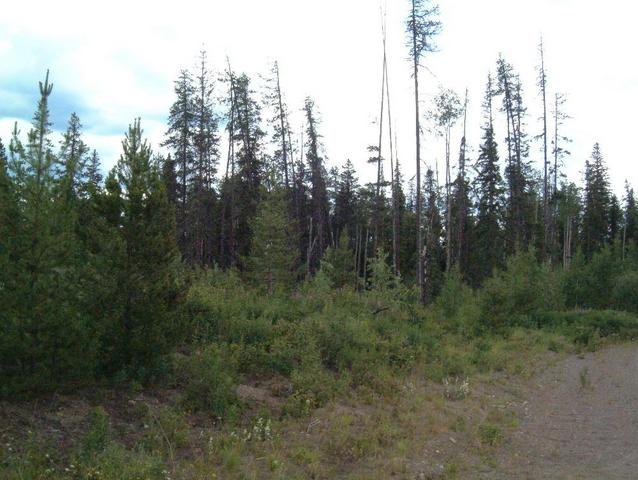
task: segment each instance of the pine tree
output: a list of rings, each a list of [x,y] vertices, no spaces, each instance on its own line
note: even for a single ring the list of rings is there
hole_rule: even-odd
[[[503,264],[503,234],[501,226],[504,219],[504,203],[502,181],[499,166],[499,160],[494,132],[492,101],[494,94],[492,79],[489,74],[483,106],[485,121],[483,128],[483,142],[480,147],[480,153],[475,167],[477,175],[474,181],[474,187],[477,196],[476,209],[476,223],[473,234],[473,283],[478,284],[491,275],[494,268]]]
[[[563,183],[556,193],[556,202],[559,244],[562,254],[562,264],[564,269],[568,269],[574,255],[579,249],[580,242],[579,233],[579,227],[582,222],[582,214],[583,208],[581,202],[581,191],[574,183]]]
[[[612,244],[616,241],[621,239],[623,224],[622,211],[619,200],[615,194],[611,194],[610,200],[609,213],[609,230],[607,239],[607,243]]]
[[[11,277],[3,286],[3,309],[5,317],[0,320],[0,362],[3,366],[0,375],[0,383],[9,391],[30,388],[35,390],[45,388],[56,382],[83,380],[92,375],[95,349],[93,325],[87,322],[82,310],[79,280],[80,250],[76,235],[76,214],[56,193],[60,189],[54,170],[56,160],[50,138],[51,128],[48,103],[52,90],[48,72],[44,82],[39,85],[40,97],[26,146],[22,146],[16,126],[10,147],[9,177],[15,180],[8,194],[15,199],[13,215],[14,221],[9,226],[9,270]]]
[[[193,98],[193,118],[194,132],[192,141],[194,152],[191,193],[187,217],[192,234],[190,244],[187,248],[188,256],[194,264],[202,266],[213,264],[217,242],[217,236],[214,229],[216,223],[214,217],[217,200],[213,185],[219,159],[219,149],[218,120],[214,110],[213,99],[213,84],[207,63],[206,52],[202,51],[200,55],[200,63],[195,82],[196,86]]]
[[[587,259],[591,259],[592,255],[603,247],[608,240],[610,221],[609,217],[611,202],[608,174],[598,143],[595,143],[590,160],[586,161],[585,172],[585,180],[583,226],[583,252]]]
[[[273,155],[273,159],[277,173],[278,181],[284,185],[286,189],[290,189],[291,185],[291,176],[290,167],[292,163],[292,147],[289,142],[290,134],[290,130],[288,114],[288,108],[284,100],[281,88],[280,75],[278,62],[275,61],[271,70],[271,76],[267,81],[267,91],[265,99],[267,106],[273,111],[273,116],[270,123],[272,124],[273,130],[271,141],[275,148]]]
[[[334,224],[335,234],[337,238],[341,239],[344,231],[347,234],[348,242],[354,242],[356,226],[357,192],[359,186],[355,171],[352,163],[348,158],[342,169],[338,181],[335,202]]]
[[[254,92],[251,88],[249,78],[245,73],[234,79],[234,132],[233,141],[238,145],[235,149],[236,161],[236,173],[234,201],[234,215],[236,243],[236,254],[244,257],[250,253],[250,224],[259,204],[260,186],[263,182],[264,168],[262,145],[262,141],[265,134],[261,127],[261,107],[254,98]]]
[[[58,158],[58,175],[61,179],[62,193],[68,201],[82,194],[80,185],[85,183],[87,175],[87,158],[89,149],[82,139],[81,132],[82,126],[79,118],[76,113],[72,113],[69,120],[67,130],[64,134]]]
[[[309,228],[309,246],[308,263],[310,271],[315,271],[319,266],[319,262],[330,241],[329,216],[329,207],[326,183],[326,175],[322,157],[320,153],[320,136],[317,129],[318,123],[314,108],[314,103],[310,98],[306,98],[304,109],[306,117],[307,150],[306,157],[310,173],[311,195],[311,207]]]
[[[439,187],[436,181],[434,172],[429,168],[426,173],[424,185],[425,208],[423,221],[426,227],[426,239],[424,259],[424,296],[422,300],[426,304],[432,301],[438,294],[443,283],[443,275],[445,268],[445,254],[441,241],[443,237],[443,229],[439,203]]]
[[[276,189],[262,195],[262,200],[259,205],[257,212],[251,223],[252,235],[252,245],[251,254],[245,260],[247,270],[252,281],[266,290],[269,295],[279,288],[290,288],[294,281],[294,264],[296,259],[290,252],[295,248],[294,229],[288,214],[288,208],[285,198],[285,190]]]
[[[170,154],[165,159],[161,158],[158,162],[161,167],[162,180],[163,180],[167,196],[169,203],[175,207],[177,202],[177,194],[178,188],[176,172],[176,166],[175,161]]]
[[[638,242],[638,205],[635,197],[634,190],[626,181],[625,185],[624,212],[624,220],[623,243],[626,246],[630,242]]]
[[[122,368],[128,366],[135,371],[152,364],[159,357],[168,351],[171,341],[171,293],[173,289],[177,256],[174,228],[173,211],[168,201],[158,166],[151,162],[151,151],[146,141],[142,139],[141,121],[137,120],[130,127],[122,144],[123,152],[115,168],[117,181],[121,190],[121,211],[118,216],[118,228],[125,248],[119,283],[119,298],[122,304],[122,313],[118,323],[112,327],[110,334],[115,337],[113,342],[120,350],[114,354],[115,366]],[[106,186],[117,192],[117,186]]]
[[[332,285],[336,288],[352,287],[356,278],[355,273],[355,255],[349,245],[350,241],[347,231],[344,228],[341,232],[337,245],[327,249],[322,262],[322,271],[326,263],[330,265],[328,271],[328,275],[331,281]]]
[[[465,100],[463,111],[463,134],[460,144],[458,166],[458,173],[456,178],[452,185],[452,196],[450,208],[451,212],[451,223],[455,229],[455,234],[451,239],[453,247],[453,263],[458,264],[460,273],[467,278],[469,270],[469,254],[470,248],[469,233],[472,227],[473,220],[470,208],[470,184],[467,178],[466,169],[466,127],[467,113],[468,93],[466,88]]]
[[[93,150],[89,159],[86,169],[86,182],[87,186],[90,185],[90,188],[95,191],[99,191],[101,187],[103,178],[101,171],[101,165],[99,155],[97,151]]]
[[[532,241],[533,219],[533,203],[531,199],[531,187],[528,183],[530,168],[527,158],[529,148],[524,128],[524,121],[526,110],[522,102],[522,88],[519,76],[514,71],[512,66],[503,57],[499,57],[497,64],[498,94],[503,96],[502,111],[506,114],[507,128],[507,134],[506,141],[508,153],[505,175],[509,189],[507,220],[507,253],[513,253],[519,248],[525,248]]]
[[[416,274],[417,284],[421,291],[422,302],[425,302],[426,293],[423,287],[424,283],[423,262],[424,264],[422,233],[421,161],[421,144],[420,137],[421,133],[419,107],[419,89],[418,72],[421,59],[425,53],[433,52],[436,48],[432,40],[440,33],[441,23],[437,20],[438,12],[438,6],[430,4],[430,0],[411,0],[411,9],[406,22],[407,45],[409,49],[412,65],[414,84],[416,159],[416,241],[417,263]]]
[[[196,114],[194,100],[195,88],[191,74],[187,70],[182,70],[174,88],[176,99],[170,109],[166,138],[162,145],[168,147],[172,154],[175,161],[177,173],[177,198],[176,219],[178,244],[182,253],[186,252],[191,241],[191,234],[188,222],[188,205],[191,193],[189,189],[193,172],[196,152],[194,147],[195,119]]]

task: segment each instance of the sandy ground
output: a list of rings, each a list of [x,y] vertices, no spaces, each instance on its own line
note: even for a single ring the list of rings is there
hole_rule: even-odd
[[[638,479],[638,344],[609,346],[598,352],[570,356],[532,380],[530,394],[518,405],[520,425],[506,440],[496,454],[496,467],[490,471],[479,474],[479,478],[504,479]]]

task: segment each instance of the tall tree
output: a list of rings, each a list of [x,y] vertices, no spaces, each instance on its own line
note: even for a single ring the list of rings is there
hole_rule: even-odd
[[[235,211],[237,254],[245,257],[250,251],[250,224],[257,208],[264,171],[262,145],[263,138],[265,134],[261,127],[261,107],[254,97],[254,92],[251,87],[249,78],[246,73],[234,78],[234,132],[233,141],[237,144],[235,148],[236,164],[236,174]]]
[[[90,185],[93,190],[97,192],[101,186],[103,178],[101,171],[101,164],[99,155],[97,151],[93,150],[88,161],[86,168],[86,177],[87,185]]]
[[[344,231],[347,235],[348,242],[354,242],[356,225],[358,180],[352,163],[348,158],[342,169],[338,181],[335,202],[334,224],[335,230],[335,237],[341,239]]]
[[[446,235],[446,271],[449,271],[452,265],[452,196],[451,191],[452,187],[450,157],[451,129],[463,112],[460,100],[457,94],[451,90],[447,89],[442,89],[435,98],[435,110],[432,115],[436,126],[439,133],[443,135],[445,142],[445,171],[446,217],[445,227]]]
[[[628,242],[638,242],[638,205],[635,197],[634,190],[626,181],[625,185],[624,210],[624,221],[623,242],[623,246],[626,246]]]
[[[590,160],[586,160],[585,173],[584,208],[583,219],[583,252],[587,258],[591,258],[594,253],[602,248],[608,240],[610,221],[609,217],[611,204],[611,196],[607,169],[598,142],[593,148]]]
[[[193,116],[194,130],[192,142],[194,149],[194,155],[191,192],[192,197],[188,209],[188,221],[192,233],[188,248],[188,256],[196,265],[212,265],[214,261],[215,249],[217,243],[214,228],[217,223],[214,218],[214,213],[216,205],[216,196],[213,183],[217,168],[219,157],[218,119],[214,110],[213,99],[214,86],[208,66],[206,52],[202,51],[200,55],[200,62],[195,81],[196,88],[193,98]]]
[[[195,129],[195,107],[194,102],[195,88],[191,74],[183,69],[175,83],[174,88],[176,99],[171,107],[168,120],[168,129],[166,133],[166,138],[162,145],[168,147],[172,154],[177,170],[177,198],[176,219],[178,244],[183,254],[187,251],[191,234],[188,222],[188,202],[190,198],[189,186],[193,172],[193,165],[195,157],[195,151],[193,143],[193,137]]]
[[[82,139],[81,132],[82,126],[79,118],[76,113],[72,113],[68,123],[67,131],[63,135],[60,151],[58,156],[59,174],[62,178],[63,194],[67,199],[71,199],[80,195],[80,185],[84,183],[87,175],[87,166],[89,149]]]
[[[455,244],[454,252],[455,256],[452,263],[456,262],[459,266],[459,270],[463,275],[467,275],[468,271],[469,249],[469,233],[471,224],[470,207],[470,186],[466,174],[466,133],[468,93],[466,88],[464,107],[463,105],[463,133],[460,144],[457,176],[453,184],[452,200],[451,204],[452,218],[452,224],[455,225],[456,233],[452,240]]]
[[[329,222],[329,209],[326,182],[326,176],[323,158],[320,152],[320,135],[318,131],[318,120],[316,115],[314,103],[310,98],[306,98],[304,108],[306,119],[306,159],[310,173],[311,195],[311,202],[310,221],[308,227],[309,233],[309,247],[308,262],[311,272],[319,267],[319,261],[322,257],[325,250],[329,244],[330,237]]]
[[[524,128],[526,109],[523,105],[522,96],[522,88],[519,76],[514,71],[512,66],[503,57],[499,57],[497,64],[498,93],[502,95],[503,99],[502,111],[506,114],[507,130],[506,142],[508,150],[508,159],[505,171],[509,192],[507,226],[508,252],[512,253],[519,248],[525,248],[532,240],[534,206],[531,200],[532,194],[532,187],[529,183],[530,167],[527,159],[529,148]]]
[[[547,73],[545,67],[543,38],[541,37],[538,49],[539,49],[540,63],[538,70],[537,84],[542,98],[542,132],[538,137],[542,139],[543,145],[543,234],[542,250],[541,254],[544,260],[548,257],[548,252],[551,248],[552,239],[551,235],[553,220],[550,209],[549,163],[548,156],[547,101],[546,97],[547,93]]]
[[[276,188],[263,194],[256,214],[251,224],[253,237],[251,253],[245,262],[251,279],[271,294],[278,288],[289,288],[294,283],[294,265],[297,258],[289,253],[296,247],[293,232],[293,226],[288,214],[288,208],[285,196],[285,190]]]
[[[499,166],[499,160],[494,130],[493,107],[494,86],[490,75],[488,75],[487,85],[483,105],[485,122],[482,128],[483,132],[483,141],[475,168],[477,175],[474,181],[474,186],[477,198],[476,207],[476,223],[473,234],[475,248],[473,248],[473,283],[477,285],[490,276],[494,268],[503,264],[503,237],[502,226],[504,218],[504,203],[502,181]]]
[[[424,195],[425,199],[424,220],[426,228],[426,238],[424,258],[424,293],[423,302],[428,303],[432,301],[438,293],[443,283],[443,274],[445,267],[445,254],[441,242],[443,234],[442,222],[439,204],[439,187],[432,170],[428,169],[426,173],[424,184]]]
[[[142,137],[143,133],[138,119],[130,127],[122,144],[123,152],[115,168],[116,177],[121,189],[121,210],[119,214],[119,230],[125,249],[119,283],[119,297],[122,303],[121,317],[110,333],[117,347],[113,360],[115,366],[130,366],[134,369],[151,364],[168,350],[172,336],[170,315],[176,263],[178,252],[175,240],[173,211],[168,201],[158,166],[151,161],[151,149]]]
[[[10,223],[5,224],[9,229],[6,246],[9,250],[8,278],[4,279],[0,297],[3,307],[0,316],[0,362],[3,366],[0,376],[0,384],[14,386],[17,390],[27,387],[37,390],[63,379],[81,380],[92,373],[94,357],[93,325],[85,321],[85,314],[82,310],[78,275],[79,269],[79,247],[76,235],[75,211],[58,195],[60,183],[55,174],[56,159],[51,140],[51,125],[48,104],[52,89],[47,70],[45,80],[39,84],[40,97],[26,145],[21,144],[16,126],[10,146],[9,167],[10,188],[3,187],[10,203],[0,208],[12,208]]]
[[[426,53],[435,51],[434,38],[441,32],[441,24],[437,19],[439,10],[437,5],[432,5],[429,0],[411,0],[411,8],[406,23],[407,43],[412,63],[412,69],[414,85],[415,123],[416,157],[416,248],[418,262],[416,270],[417,284],[421,291],[421,299],[425,301],[423,266],[422,216],[421,175],[421,147],[420,136],[421,132],[419,108],[419,85],[418,74],[420,61]]]
[[[273,113],[271,121],[273,128],[272,142],[275,146],[275,150],[273,155],[275,166],[279,179],[288,190],[291,186],[290,177],[291,153],[292,148],[289,142],[290,135],[289,132],[290,128],[288,114],[288,108],[284,100],[281,87],[280,74],[278,62],[275,61],[271,70],[271,76],[268,80],[267,86],[266,101]]]

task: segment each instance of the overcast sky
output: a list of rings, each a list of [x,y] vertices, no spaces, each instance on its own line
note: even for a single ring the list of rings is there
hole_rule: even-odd
[[[49,67],[54,86],[50,107],[55,130],[63,130],[71,112],[77,111],[83,123],[87,143],[98,150],[107,169],[116,161],[126,126],[138,115],[156,151],[166,128],[164,123],[173,98],[173,82],[181,69],[193,67],[203,44],[215,69],[222,69],[227,54],[235,70],[254,76],[267,73],[273,60],[279,61],[283,91],[294,115],[293,128],[300,132],[302,99],[311,95],[321,114],[321,129],[329,166],[340,165],[350,157],[363,180],[371,180],[375,175],[366,162],[366,146],[377,142],[381,69],[381,6],[387,9],[389,75],[393,121],[397,135],[399,156],[408,178],[414,174],[413,91],[404,39],[404,22],[409,0],[263,0],[152,2],[141,1],[77,2],[65,0],[36,2],[28,0],[3,4],[0,20],[0,136],[7,144],[14,120],[29,123],[37,102],[37,84]],[[574,118],[565,124],[564,133],[573,139],[567,170],[570,179],[580,181],[580,174],[595,142],[599,142],[610,169],[612,184],[619,194],[625,179],[636,185],[637,164],[635,111],[638,106],[638,64],[636,60],[638,6],[629,0],[497,0],[441,0],[440,6],[443,31],[438,40],[439,52],[425,56],[421,83],[422,111],[431,109],[431,100],[441,86],[456,90],[461,96],[467,87],[470,93],[467,135],[472,160],[476,157],[481,131],[481,102],[488,72],[493,71],[499,52],[515,67],[523,82],[529,136],[539,133],[540,100],[535,83],[539,37],[544,36],[549,95],[562,91],[567,97],[566,111]],[[427,132],[423,139],[425,163],[443,162],[443,143]],[[530,155],[540,168],[540,145],[533,144]],[[455,158],[461,133],[460,124],[451,142]],[[501,157],[505,154],[502,130],[498,134]]]

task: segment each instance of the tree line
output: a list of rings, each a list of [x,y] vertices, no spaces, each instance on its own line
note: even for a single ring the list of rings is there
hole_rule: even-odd
[[[539,263],[568,270],[572,261],[586,262],[607,245],[618,245],[623,253],[638,240],[638,211],[633,190],[628,184],[622,201],[611,191],[608,172],[598,143],[585,163],[584,186],[567,181],[561,171],[570,144],[562,130],[568,118],[561,93],[550,98],[542,41],[539,46],[538,90],[542,101],[542,168],[535,169],[522,83],[513,65],[500,55],[486,81],[481,142],[475,159],[469,156],[465,138],[467,101],[448,89],[440,91],[427,115],[445,141],[444,181],[431,166],[421,176],[422,114],[419,109],[419,70],[441,27],[436,6],[424,0],[412,0],[406,30],[415,88],[416,178],[405,182],[392,133],[389,74],[384,50],[378,143],[368,149],[377,180],[361,186],[350,159],[340,168],[327,168],[317,106],[310,97],[303,102],[304,131],[293,132],[276,62],[268,76],[265,91],[258,93],[250,76],[233,70],[229,60],[217,79],[203,51],[196,70],[182,70],[174,83],[175,94],[162,147],[166,155],[153,154],[137,118],[128,128],[117,163],[104,178],[98,153],[83,141],[80,117],[72,113],[59,145],[54,145],[48,104],[53,87],[48,74],[39,85],[40,98],[26,139],[15,125],[6,148],[0,139],[0,360],[5,389],[43,388],[61,378],[79,382],[88,377],[119,374],[148,376],[161,366],[159,360],[180,337],[178,307],[188,287],[188,273],[194,269],[233,269],[268,293],[291,288],[318,274],[329,276],[333,288],[367,289],[372,266],[384,261],[393,276],[417,287],[422,303],[430,303],[441,291],[446,273],[457,272],[466,283],[478,288],[515,253],[532,249]],[[452,126],[464,122],[457,161],[453,161]],[[390,141],[390,165],[382,155],[384,141]],[[495,124],[504,124],[506,136],[500,140]]]

